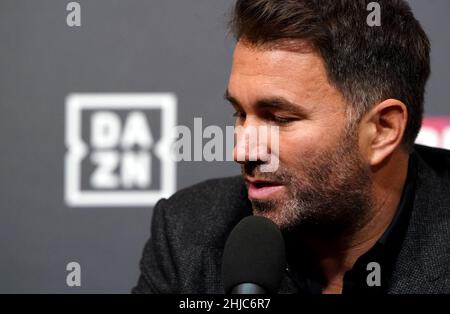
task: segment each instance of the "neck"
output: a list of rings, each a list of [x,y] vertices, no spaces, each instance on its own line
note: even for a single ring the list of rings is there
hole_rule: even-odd
[[[408,155],[399,152],[394,154],[381,166],[373,170],[373,205],[364,222],[356,229],[350,233],[336,237],[331,238],[313,237],[314,236],[302,238],[303,241],[316,257],[318,262],[319,267],[325,280],[325,286],[324,293],[339,293],[342,291],[343,279],[344,274],[353,267],[358,258],[371,249],[381,237],[392,221],[400,202],[407,175],[408,163]]]

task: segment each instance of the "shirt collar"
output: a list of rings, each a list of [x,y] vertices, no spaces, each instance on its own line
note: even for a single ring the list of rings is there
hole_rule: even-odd
[[[416,154],[412,153],[410,156],[408,166],[407,176],[398,208],[394,217],[390,224],[378,242],[381,245],[386,246],[390,246],[393,242],[397,242],[397,239],[401,237],[401,234],[405,231],[413,205],[415,191],[415,187],[417,172],[417,165]]]

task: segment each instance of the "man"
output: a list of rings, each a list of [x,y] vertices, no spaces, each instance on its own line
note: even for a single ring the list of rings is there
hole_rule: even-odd
[[[429,41],[407,4],[401,0],[378,1],[381,7],[381,26],[368,26],[367,0],[237,0],[231,27],[237,38],[232,70],[226,96],[236,111],[236,125],[244,127],[277,126],[279,130],[278,169],[271,173],[260,171],[267,160],[248,158],[253,148],[248,148],[245,160],[241,161],[242,177],[212,180],[178,192],[168,200],[161,200],[154,209],[151,237],[144,250],[139,281],[133,293],[222,293],[221,260],[225,241],[233,228],[243,217],[254,214],[269,218],[281,228],[286,242],[287,266],[279,293],[450,293],[450,152],[413,145],[422,123],[425,84],[430,74]]]

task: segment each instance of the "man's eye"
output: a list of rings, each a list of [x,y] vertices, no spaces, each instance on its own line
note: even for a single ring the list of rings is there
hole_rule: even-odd
[[[281,125],[290,123],[291,122],[295,121],[295,119],[293,118],[282,117],[278,116],[272,115],[266,118],[269,118],[267,119]]]

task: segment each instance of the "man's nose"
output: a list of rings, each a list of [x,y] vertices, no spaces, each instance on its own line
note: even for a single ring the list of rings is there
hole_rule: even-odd
[[[233,153],[234,159],[237,163],[243,164],[250,161],[255,162],[255,161],[266,162],[268,158],[268,149],[269,151],[267,136],[266,137],[267,131],[263,129],[268,127],[252,124],[247,124],[245,125],[236,127],[235,132],[235,140],[236,140]]]

